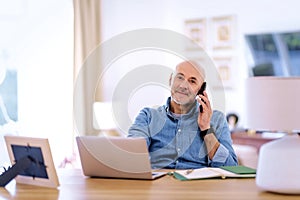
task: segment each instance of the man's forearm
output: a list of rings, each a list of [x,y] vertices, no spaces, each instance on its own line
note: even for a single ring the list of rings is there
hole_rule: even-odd
[[[214,134],[207,134],[206,136],[205,134],[204,140],[208,154],[210,160],[211,158],[211,161],[214,156],[220,145],[219,141],[217,139]]]

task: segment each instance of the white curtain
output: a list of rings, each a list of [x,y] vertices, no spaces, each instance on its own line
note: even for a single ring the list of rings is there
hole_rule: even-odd
[[[73,108],[74,112],[74,121],[78,134],[83,135],[94,135],[99,133],[94,129],[92,124],[93,118],[92,102],[95,100],[100,101],[101,99],[101,92],[98,87],[96,91],[94,89],[96,81],[93,75],[95,73],[94,69],[90,69],[85,65],[89,60],[89,56],[93,53],[101,41],[101,0],[73,0],[74,6],[74,100],[73,98],[74,106]],[[94,66],[102,66],[93,63]]]

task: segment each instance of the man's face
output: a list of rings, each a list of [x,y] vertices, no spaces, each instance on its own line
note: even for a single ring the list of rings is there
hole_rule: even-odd
[[[176,102],[177,104],[184,105],[193,103],[195,101],[195,97],[203,82],[203,79],[201,74],[200,71],[195,68],[191,63],[187,62],[184,62],[179,65],[178,65],[176,69],[176,73],[171,77],[171,92],[172,100]]]

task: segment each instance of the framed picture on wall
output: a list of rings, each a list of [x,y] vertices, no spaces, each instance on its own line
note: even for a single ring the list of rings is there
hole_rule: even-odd
[[[219,78],[222,82],[224,87],[227,88],[232,88],[234,83],[233,71],[234,65],[234,61],[233,57],[227,56],[229,57],[215,57],[213,58],[215,65],[216,68],[218,72],[218,80]]]
[[[215,17],[211,19],[212,23],[212,41],[213,47],[214,49],[225,48],[232,48],[234,45],[236,37],[235,17],[233,16],[225,16],[223,17]]]
[[[206,47],[206,43],[207,37],[206,39],[207,29],[207,20],[203,18],[204,19],[196,19],[186,20],[185,23],[185,32],[186,36],[190,38],[193,42],[197,43],[201,48],[205,49]],[[195,45],[188,45],[186,49],[191,50],[195,49]]]

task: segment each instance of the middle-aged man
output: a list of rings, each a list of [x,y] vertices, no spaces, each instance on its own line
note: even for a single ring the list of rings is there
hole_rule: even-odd
[[[212,110],[211,103],[205,90],[202,94],[197,94],[201,87],[205,81],[205,74],[203,68],[192,61],[185,61],[177,64],[175,73],[170,75],[169,83],[171,88],[171,95],[167,100],[166,104],[156,108],[143,108],[138,115],[129,130],[128,137],[143,137],[146,139],[150,156],[152,168],[156,169],[161,168],[186,169],[206,167],[232,166],[237,164],[237,157],[232,147],[232,142],[229,129],[226,118],[222,112],[216,110]]]

